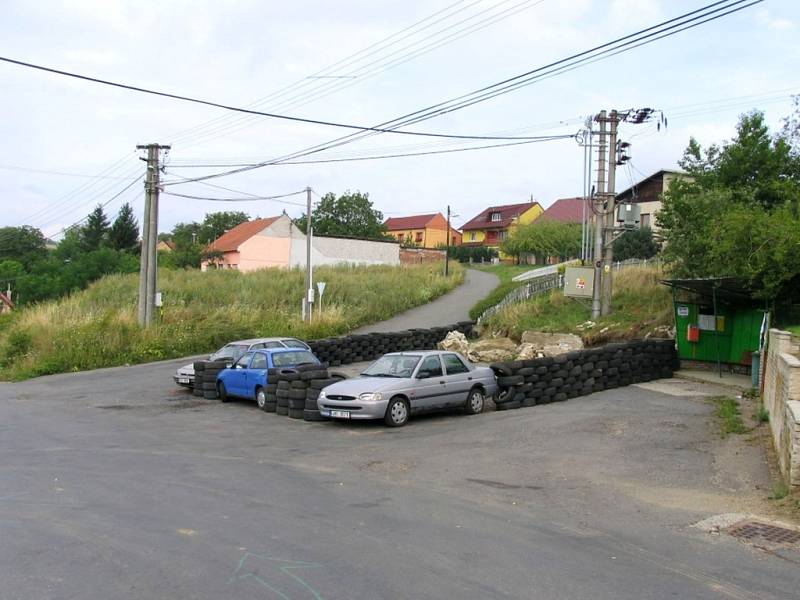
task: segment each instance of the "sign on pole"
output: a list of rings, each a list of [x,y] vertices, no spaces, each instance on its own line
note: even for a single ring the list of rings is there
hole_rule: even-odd
[[[316,285],[317,285],[317,289],[319,294],[319,300],[318,309],[320,316],[322,313],[322,299],[326,285],[326,282],[318,281]]]

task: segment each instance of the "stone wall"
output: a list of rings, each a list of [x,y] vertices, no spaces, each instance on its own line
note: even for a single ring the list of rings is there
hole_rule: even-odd
[[[400,248],[400,260],[401,264],[416,264],[437,262],[445,260],[445,251],[443,250],[422,248]]]
[[[771,430],[781,472],[788,483],[793,486],[800,486],[800,357],[800,344],[798,339],[789,332],[771,329],[769,333],[769,339],[764,371],[763,403],[769,413]]]

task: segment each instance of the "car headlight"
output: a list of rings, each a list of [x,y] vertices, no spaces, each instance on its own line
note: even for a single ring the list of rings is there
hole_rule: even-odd
[[[382,394],[379,392],[375,392],[373,393],[363,393],[359,395],[359,400],[369,402],[376,402],[382,400]]]
[[[320,399],[324,399],[326,396],[326,394],[324,390],[321,390],[318,397]]]

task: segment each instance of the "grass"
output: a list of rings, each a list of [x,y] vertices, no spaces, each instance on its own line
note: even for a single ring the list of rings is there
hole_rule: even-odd
[[[786,331],[787,330],[796,335],[800,335],[800,324],[796,325],[791,325],[786,327]]]
[[[756,420],[759,424],[761,423],[765,423],[769,422],[769,413],[767,409],[762,404],[758,408],[756,415]]]
[[[512,281],[516,276],[534,269],[541,267],[543,265],[512,265],[500,264],[498,265],[472,265],[478,270],[493,273],[500,279],[500,284],[486,297],[477,303],[470,311],[470,318],[476,319],[487,309],[497,304],[510,292],[524,284],[526,282],[516,282]]]
[[[518,340],[525,330],[549,332],[573,333],[579,335],[587,345],[595,345],[608,342],[639,338],[648,334],[664,337],[673,325],[673,306],[669,289],[659,283],[662,276],[660,269],[653,267],[633,267],[614,273],[613,306],[614,312],[609,316],[600,318],[594,325],[589,325],[590,311],[589,301],[582,303],[564,296],[560,290],[506,308],[486,321],[486,330],[493,335],[506,335]]]
[[[709,397],[709,401],[716,405],[715,415],[720,419],[721,437],[726,437],[730,434],[742,434],[749,431],[742,419],[739,404],[736,399],[724,396]]]
[[[251,337],[287,335],[310,339],[342,334],[360,325],[382,320],[438,297],[463,281],[463,269],[456,265],[450,278],[445,278],[437,265],[365,266],[322,267],[315,270],[315,280],[327,282],[323,303],[323,313],[310,323],[301,322],[300,316],[305,274],[302,270],[268,269],[250,273],[227,270],[205,272],[160,270],[159,287],[163,293],[164,307],[157,325],[145,330],[138,327],[136,314],[138,275],[111,275],[68,297],[22,309],[0,320],[0,379],[15,380],[40,375],[152,361],[208,352],[231,340]]]
[[[791,491],[789,486],[782,480],[778,480],[773,482],[773,490],[772,494],[768,499],[777,500],[781,500],[787,497]]]

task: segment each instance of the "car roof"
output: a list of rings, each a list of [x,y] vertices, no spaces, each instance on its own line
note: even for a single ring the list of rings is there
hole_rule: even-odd
[[[292,337],[286,336],[280,337],[255,338],[233,341],[226,344],[227,345],[231,345],[235,344],[240,345],[246,344],[248,345],[252,345],[256,343],[271,342],[280,342],[284,340],[291,340],[302,341]]]
[[[283,347],[279,348],[264,348],[256,349],[253,351],[262,352],[278,353],[299,352],[307,352],[311,353],[310,349],[306,348],[294,347],[296,348],[288,347]]]
[[[390,356],[398,356],[402,355],[409,356],[420,356],[422,357],[432,355],[437,355],[443,353],[456,353],[452,351],[436,350],[422,350],[418,351],[409,351],[395,352],[384,354]]]

